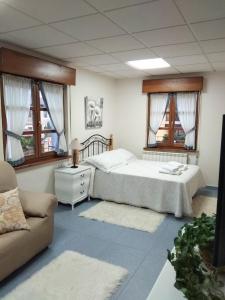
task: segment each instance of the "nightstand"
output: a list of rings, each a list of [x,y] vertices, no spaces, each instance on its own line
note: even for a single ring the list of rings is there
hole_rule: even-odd
[[[55,193],[57,197],[59,202],[71,204],[73,210],[75,204],[85,199],[85,198],[89,198],[89,188],[90,184],[91,168],[87,166],[78,166],[78,168],[70,168],[68,167],[55,169]]]

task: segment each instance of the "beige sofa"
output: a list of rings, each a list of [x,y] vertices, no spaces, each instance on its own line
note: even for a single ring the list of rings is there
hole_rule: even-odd
[[[42,193],[37,193],[19,190],[19,192],[22,205],[24,212],[31,229],[30,231],[25,230],[21,230],[3,234],[0,235],[0,281],[2,280],[18,268],[24,264],[39,252],[44,249],[51,243],[53,235],[54,209],[57,205],[57,201],[54,195]],[[0,161],[0,193],[13,189],[17,187],[17,181],[14,169],[6,162]]]

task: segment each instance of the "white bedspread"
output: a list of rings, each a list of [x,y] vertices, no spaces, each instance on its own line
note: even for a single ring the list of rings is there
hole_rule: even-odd
[[[103,172],[97,169],[93,173],[93,185],[91,195],[91,197],[114,201],[120,203],[125,203],[141,207],[146,207],[159,212],[167,212],[175,214],[176,217],[180,217],[184,215],[188,216],[192,215],[192,197],[200,187],[204,186],[203,178],[199,167],[194,165],[188,165],[188,170],[184,171],[181,175],[171,175],[159,173],[159,169],[163,163],[144,160],[136,160],[131,162],[127,165],[121,166],[108,173]]]

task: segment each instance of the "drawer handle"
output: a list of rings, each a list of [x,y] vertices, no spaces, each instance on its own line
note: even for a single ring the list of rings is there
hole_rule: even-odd
[[[84,174],[79,175],[82,177],[83,177],[86,175]]]
[[[82,187],[84,185],[84,181],[82,181],[81,184]]]

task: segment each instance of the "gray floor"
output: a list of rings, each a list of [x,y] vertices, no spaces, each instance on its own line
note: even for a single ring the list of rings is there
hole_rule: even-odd
[[[5,295],[15,287],[33,274],[65,250],[73,250],[95,258],[121,266],[127,269],[129,274],[121,286],[111,298],[113,300],[145,300],[166,260],[167,253],[167,249],[171,249],[173,245],[173,240],[178,230],[187,220],[181,219],[177,219],[172,216],[168,216],[153,234],[114,225],[86,219],[78,216],[80,212],[96,204],[99,201],[93,200],[89,202],[84,202],[79,205],[72,211],[69,206],[59,205],[55,217],[55,231],[53,244],[48,249],[44,251],[0,284],[0,298]],[[215,197],[217,194],[217,189],[207,187],[198,192],[204,195]]]

